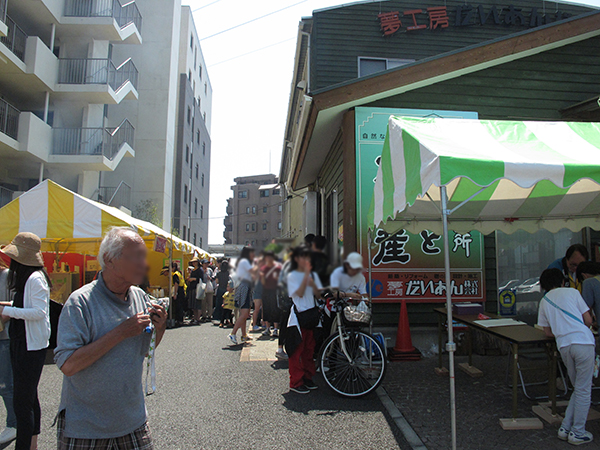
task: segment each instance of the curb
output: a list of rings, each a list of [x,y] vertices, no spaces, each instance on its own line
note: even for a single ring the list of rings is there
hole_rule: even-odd
[[[389,396],[383,387],[378,387],[376,392],[380,400],[384,406],[413,450],[427,450],[427,448],[413,429],[399,410]]]

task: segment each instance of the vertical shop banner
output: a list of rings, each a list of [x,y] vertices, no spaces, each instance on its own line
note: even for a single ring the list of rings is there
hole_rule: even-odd
[[[391,235],[382,229],[373,231],[372,266],[372,294],[374,302],[397,302],[402,299],[412,302],[444,302],[446,293],[446,282],[444,274],[443,238],[427,230],[412,234],[400,229]],[[374,187],[390,116],[459,118],[478,119],[477,112],[467,112],[393,109],[387,108],[356,108],[356,143],[358,239],[361,253],[366,259],[368,252],[368,212],[372,202]],[[451,275],[450,288],[457,301],[483,301],[485,296],[483,268],[483,236],[478,232],[460,234],[450,231],[450,253]]]

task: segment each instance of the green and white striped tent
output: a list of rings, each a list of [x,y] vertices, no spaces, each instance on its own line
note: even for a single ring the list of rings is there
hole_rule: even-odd
[[[447,186],[450,211],[466,200],[471,199],[448,217],[450,228],[458,232],[477,230],[486,234],[498,230],[509,233],[521,228],[532,233],[543,228],[555,233],[564,227],[576,232],[585,226],[600,230],[600,123],[495,121],[460,119],[424,119],[391,117],[374,193],[373,224],[390,230],[402,228],[413,233],[426,229],[441,233],[440,192],[439,186]]]
[[[555,232],[565,227],[575,232],[585,226],[600,230],[600,124],[594,123],[496,121],[433,118],[427,119],[391,117],[375,184],[372,212],[372,229],[384,227],[390,234],[402,229],[415,233],[430,230],[443,235],[445,250],[449,248],[448,229],[458,232],[477,230],[485,234],[498,230],[509,233],[521,228],[530,232],[544,229]],[[453,330],[452,321],[452,298],[450,290],[446,290],[446,305],[448,312],[448,337],[452,438],[452,448],[456,450],[456,421]],[[450,279],[449,251],[445,251],[445,280]]]

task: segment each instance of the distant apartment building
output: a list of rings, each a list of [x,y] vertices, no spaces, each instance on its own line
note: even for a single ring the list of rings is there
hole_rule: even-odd
[[[234,178],[235,185],[231,187],[234,196],[228,200],[227,209],[227,215],[224,221],[225,229],[224,234],[225,244],[238,245],[248,245],[260,250],[267,246],[273,239],[281,237],[283,200],[278,178],[275,174],[262,175]]]
[[[0,207],[47,177],[88,198],[131,210],[134,215],[148,215],[165,229],[174,228],[180,236],[200,246],[207,245],[211,147],[212,89],[190,8],[181,4],[181,0],[0,0],[0,174]]]

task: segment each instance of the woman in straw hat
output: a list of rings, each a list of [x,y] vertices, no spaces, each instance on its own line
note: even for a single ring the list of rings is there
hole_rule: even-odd
[[[0,305],[0,315],[10,318],[9,336],[14,383],[13,401],[17,422],[17,436],[15,450],[37,450],[37,438],[40,433],[40,422],[41,412],[37,390],[45,359],[51,331],[49,313],[49,279],[44,269],[40,238],[32,233],[24,232],[18,234],[9,245],[0,250],[11,259],[8,283],[11,290],[14,294],[12,306]]]

